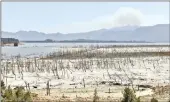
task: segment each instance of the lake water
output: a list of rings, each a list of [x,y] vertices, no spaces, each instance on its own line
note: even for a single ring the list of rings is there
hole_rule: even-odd
[[[157,45],[168,45],[168,43],[25,43],[22,45],[17,46],[19,47],[8,46],[2,47],[2,54],[6,56],[6,57],[15,56],[20,54],[22,56],[29,56],[42,55],[52,52],[56,51],[55,47],[56,48],[63,47],[63,46],[68,47],[76,46],[83,45],[81,46],[97,45],[154,45],[152,44]]]

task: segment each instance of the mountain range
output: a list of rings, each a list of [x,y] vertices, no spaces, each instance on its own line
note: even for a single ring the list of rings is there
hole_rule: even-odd
[[[101,29],[93,31],[88,32],[76,33],[70,33],[66,34],[58,33],[45,33],[34,31],[20,31],[13,33],[15,32],[7,32],[3,31],[2,33],[2,37],[5,38],[13,38],[18,39],[21,41],[40,41],[48,39],[57,40],[55,41],[68,40],[84,39],[95,40],[101,40],[106,41],[110,40],[119,41],[139,41],[158,42],[169,42],[169,24],[156,24],[158,25],[150,26],[129,26],[119,27],[107,29]]]

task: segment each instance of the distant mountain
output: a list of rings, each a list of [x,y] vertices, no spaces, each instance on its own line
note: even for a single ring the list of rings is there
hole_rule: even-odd
[[[2,37],[8,38],[7,37],[19,39],[21,41],[35,41],[33,40],[40,41],[50,39],[58,41],[63,40],[73,40],[80,39],[99,40],[105,40],[124,41],[138,41],[157,42],[169,42],[169,24],[157,24],[159,25],[149,26],[127,26],[114,28],[108,29],[102,29],[88,32],[78,33],[71,33],[67,34],[57,33],[52,33],[47,34],[39,32],[33,31],[19,31],[15,33],[7,32],[2,32]]]

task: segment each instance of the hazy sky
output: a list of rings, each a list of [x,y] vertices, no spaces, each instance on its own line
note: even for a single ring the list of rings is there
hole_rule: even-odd
[[[168,24],[169,22],[169,3],[153,2],[97,2],[48,2],[50,3],[44,2],[36,2],[11,3],[3,2],[2,5],[2,31],[15,32],[20,30],[24,30],[28,31],[30,30],[48,33],[54,33],[59,32],[64,33],[83,32],[105,28],[110,28],[127,25],[141,25],[148,26],[146,25],[164,24]]]

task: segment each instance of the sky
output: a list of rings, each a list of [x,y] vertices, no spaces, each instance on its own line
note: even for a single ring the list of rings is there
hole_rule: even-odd
[[[126,25],[149,26],[159,24],[169,24],[169,2],[2,2],[2,31],[15,32],[23,30],[26,31],[35,31],[47,33],[58,33],[56,32],[65,33],[72,33],[85,32],[102,29],[107,29],[117,27],[128,26]]]

